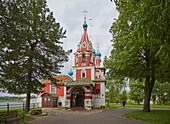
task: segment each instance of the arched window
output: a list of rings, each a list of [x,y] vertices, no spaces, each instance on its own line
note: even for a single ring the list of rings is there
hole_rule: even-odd
[[[85,72],[83,72],[82,75],[82,77],[85,77]]]
[[[78,55],[76,55],[76,63],[78,63]]]
[[[82,62],[86,62],[85,55],[85,53],[83,53],[82,56]]]

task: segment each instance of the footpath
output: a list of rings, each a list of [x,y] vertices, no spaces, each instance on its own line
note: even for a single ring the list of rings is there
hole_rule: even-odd
[[[114,109],[107,109],[101,110],[97,109],[88,111],[75,111],[63,110],[47,109],[43,109],[43,113],[44,112],[48,113],[48,116],[32,122],[29,123],[32,124],[153,124],[153,123],[137,120],[126,118],[121,116],[121,115],[132,112],[142,110],[139,108],[127,108],[125,109],[121,108],[118,108]],[[156,110],[158,110],[157,108]]]

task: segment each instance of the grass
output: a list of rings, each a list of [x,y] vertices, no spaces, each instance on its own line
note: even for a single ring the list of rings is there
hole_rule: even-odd
[[[36,119],[32,116],[31,116],[26,115],[30,113],[28,112],[26,112],[22,110],[21,113],[22,116],[24,113],[25,118],[24,116],[24,121],[30,121]],[[20,108],[22,107],[17,107],[19,108],[15,107],[15,108],[10,107],[10,111],[15,110],[19,111],[18,112],[18,114],[20,114],[19,109]],[[41,109],[41,107],[37,107],[33,108],[30,108],[30,110],[35,109]],[[0,110],[0,112],[6,112],[8,110]],[[21,122],[22,122],[22,120],[18,121]]]
[[[154,123],[163,124],[169,124],[170,122],[170,111],[156,110],[149,112],[138,111],[122,115],[124,117],[130,118],[138,120],[146,121]]]
[[[143,108],[143,104],[138,105],[136,104],[126,104],[125,107],[129,108],[127,107],[132,108]],[[150,108],[165,108],[170,109],[170,105],[150,105]],[[109,103],[109,108],[116,108],[121,107],[121,104],[117,104]],[[107,102],[106,105],[107,107]]]
[[[117,104],[109,103],[109,107],[107,108],[117,108],[121,107],[121,104]],[[107,107],[107,102],[106,105]]]

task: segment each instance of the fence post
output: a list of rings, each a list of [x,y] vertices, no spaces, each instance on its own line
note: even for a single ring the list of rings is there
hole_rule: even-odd
[[[33,103],[33,110],[35,107],[35,103]]]
[[[24,109],[24,101],[23,103],[23,111]]]
[[[7,103],[7,113],[9,113],[9,103]]]

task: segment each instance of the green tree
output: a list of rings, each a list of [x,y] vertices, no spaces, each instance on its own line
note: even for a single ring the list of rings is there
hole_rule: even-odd
[[[116,79],[118,80],[110,80],[108,79],[106,86],[106,87],[109,91],[108,92],[109,99],[111,103],[112,102],[120,101],[121,97],[121,94],[120,94],[122,90],[124,87],[125,82],[121,80]]]
[[[27,95],[26,102],[25,111],[29,111],[30,107],[30,93],[38,93],[38,87],[44,87],[44,85],[40,83],[40,79],[48,78],[55,81],[51,76],[59,73],[63,63],[64,62],[68,61],[68,54],[72,51],[64,51],[62,45],[61,38],[64,38],[65,32],[56,21],[52,13],[47,6],[46,0],[14,0],[6,1],[0,0],[1,4],[0,4],[2,8],[0,14],[0,18],[2,18],[0,21],[2,33],[1,37],[1,50],[0,54],[2,55],[0,59],[1,61],[0,73],[4,80],[1,81],[1,85],[7,89],[9,93],[22,94],[26,93]]]
[[[153,103],[155,99],[156,101],[156,98],[153,98],[157,96],[159,100],[161,100],[163,103],[164,104],[169,102],[169,97],[168,96],[170,93],[170,89],[169,91],[170,87],[170,84],[167,82],[162,82],[157,80],[155,83],[154,87],[153,88],[152,95]]]
[[[114,78],[120,76],[128,77],[135,80],[138,79],[145,79],[144,96],[144,105],[143,110],[149,112],[150,110],[150,100],[152,89],[154,85],[156,79],[160,79],[166,81],[170,81],[170,77],[167,75],[170,75],[170,41],[169,21],[168,0],[149,0],[145,1],[139,0],[140,1],[118,0],[114,0],[116,6],[119,13],[119,17],[114,21],[110,31],[113,35],[112,44],[113,42],[113,48],[111,52],[111,56],[105,60],[105,67],[109,70],[108,75]]]
[[[130,81],[130,85],[128,86],[130,86],[130,90],[129,93],[130,99],[131,99],[137,102],[139,106],[140,102],[144,101],[143,100],[144,94],[144,82],[142,81],[137,80],[133,81],[134,80]]]
[[[122,90],[121,99],[122,100],[123,100],[127,101],[128,97],[127,92],[125,89],[123,92]]]

